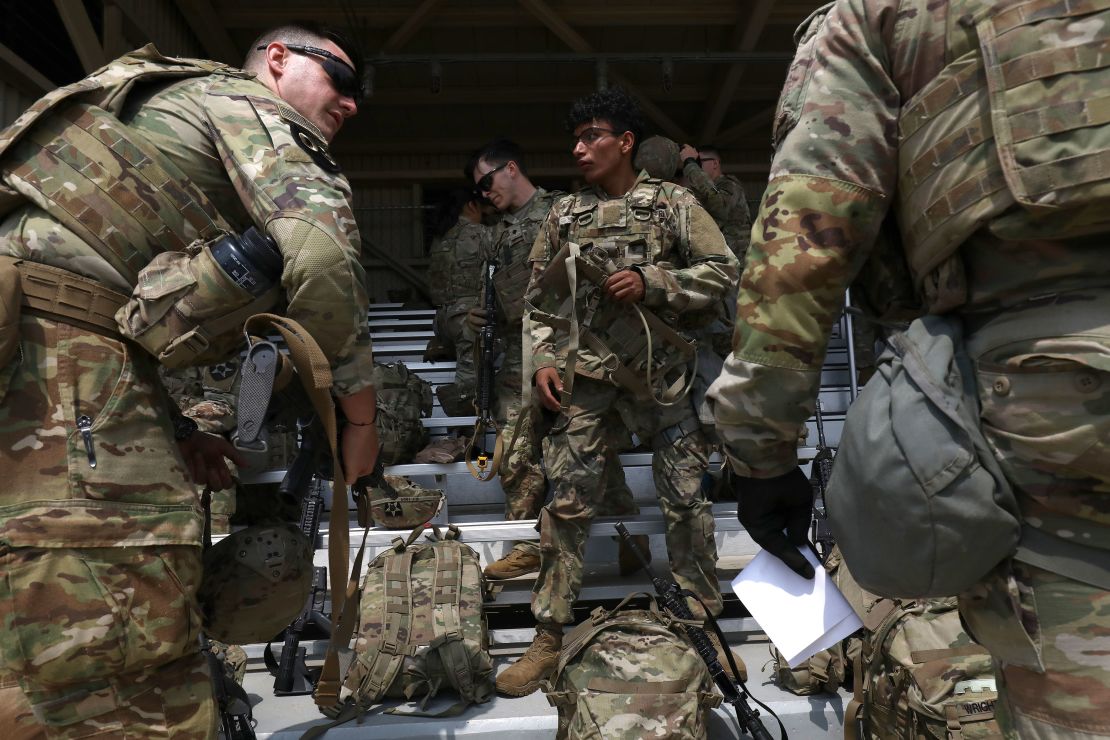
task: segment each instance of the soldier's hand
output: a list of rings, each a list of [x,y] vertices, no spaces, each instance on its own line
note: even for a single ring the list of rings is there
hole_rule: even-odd
[[[479,223],[481,219],[481,209],[478,201],[473,200],[467,202],[463,207],[461,213],[461,218],[475,224]]]
[[[612,274],[607,279],[604,286],[610,297],[619,302],[630,303],[641,302],[645,294],[645,287],[643,279],[639,272],[629,269],[625,269]]]
[[[352,485],[360,478],[373,472],[380,448],[376,424],[359,425],[345,424],[342,429],[340,442],[343,465],[343,476],[347,485]]]
[[[699,155],[698,151],[692,146],[688,144],[683,144],[679,152],[679,156],[680,162],[685,162],[686,159],[691,158],[697,159]]]
[[[176,442],[186,463],[190,480],[197,486],[208,487],[215,491],[227,489],[233,485],[233,477],[225,460],[229,459],[242,468],[247,465],[247,460],[230,442],[221,436],[195,430],[188,438]]]
[[[487,313],[484,308],[475,307],[470,309],[467,313],[465,320],[467,324],[473,331],[477,332],[487,325],[488,321]]]
[[[552,367],[545,367],[538,370],[533,378],[542,404],[546,409],[556,412],[561,411],[561,404],[560,395],[563,390],[563,386],[560,375],[557,369]]]
[[[807,545],[807,534],[811,520],[813,490],[808,480],[799,467],[781,476],[766,479],[748,478],[732,475],[732,489],[737,501],[737,517],[758,545],[780,559],[789,567],[804,578],[814,578],[814,569],[807,559],[799,552],[798,547]]]

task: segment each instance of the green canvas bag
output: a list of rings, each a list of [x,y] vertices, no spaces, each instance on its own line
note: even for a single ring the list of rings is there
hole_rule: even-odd
[[[880,596],[912,598],[955,595],[971,586],[1016,549],[1021,525],[1016,500],[979,428],[979,404],[973,367],[963,348],[962,325],[957,317],[929,315],[914,321],[906,331],[893,334],[873,376],[848,411],[826,496],[829,521],[846,561],[859,585]]]

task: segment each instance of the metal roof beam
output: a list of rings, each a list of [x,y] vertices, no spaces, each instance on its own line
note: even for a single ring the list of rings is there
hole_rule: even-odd
[[[81,0],[54,0],[54,4],[70,38],[84,71],[90,74],[108,61],[104,49]]]
[[[716,96],[708,101],[700,138],[701,142],[711,142],[720,129],[726,112],[733,99],[740,80],[744,73],[746,66],[742,63],[732,63],[720,78]],[[757,0],[749,17],[743,22],[739,22],[733,31],[733,42],[730,49],[742,53],[754,50],[771,14],[775,0]]]

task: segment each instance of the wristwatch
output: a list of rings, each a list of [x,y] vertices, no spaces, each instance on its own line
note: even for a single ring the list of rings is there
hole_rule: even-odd
[[[174,438],[177,441],[183,441],[189,438],[192,434],[198,430],[198,424],[192,418],[182,415],[174,418],[172,424],[173,424]]]

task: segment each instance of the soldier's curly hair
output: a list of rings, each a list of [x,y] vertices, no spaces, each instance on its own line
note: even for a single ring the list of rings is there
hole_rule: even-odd
[[[645,131],[645,122],[639,105],[633,96],[622,87],[612,87],[589,94],[574,101],[567,116],[566,123],[568,130],[572,132],[580,125],[595,120],[607,121],[617,132],[630,131],[634,136],[632,154],[634,158]]]

